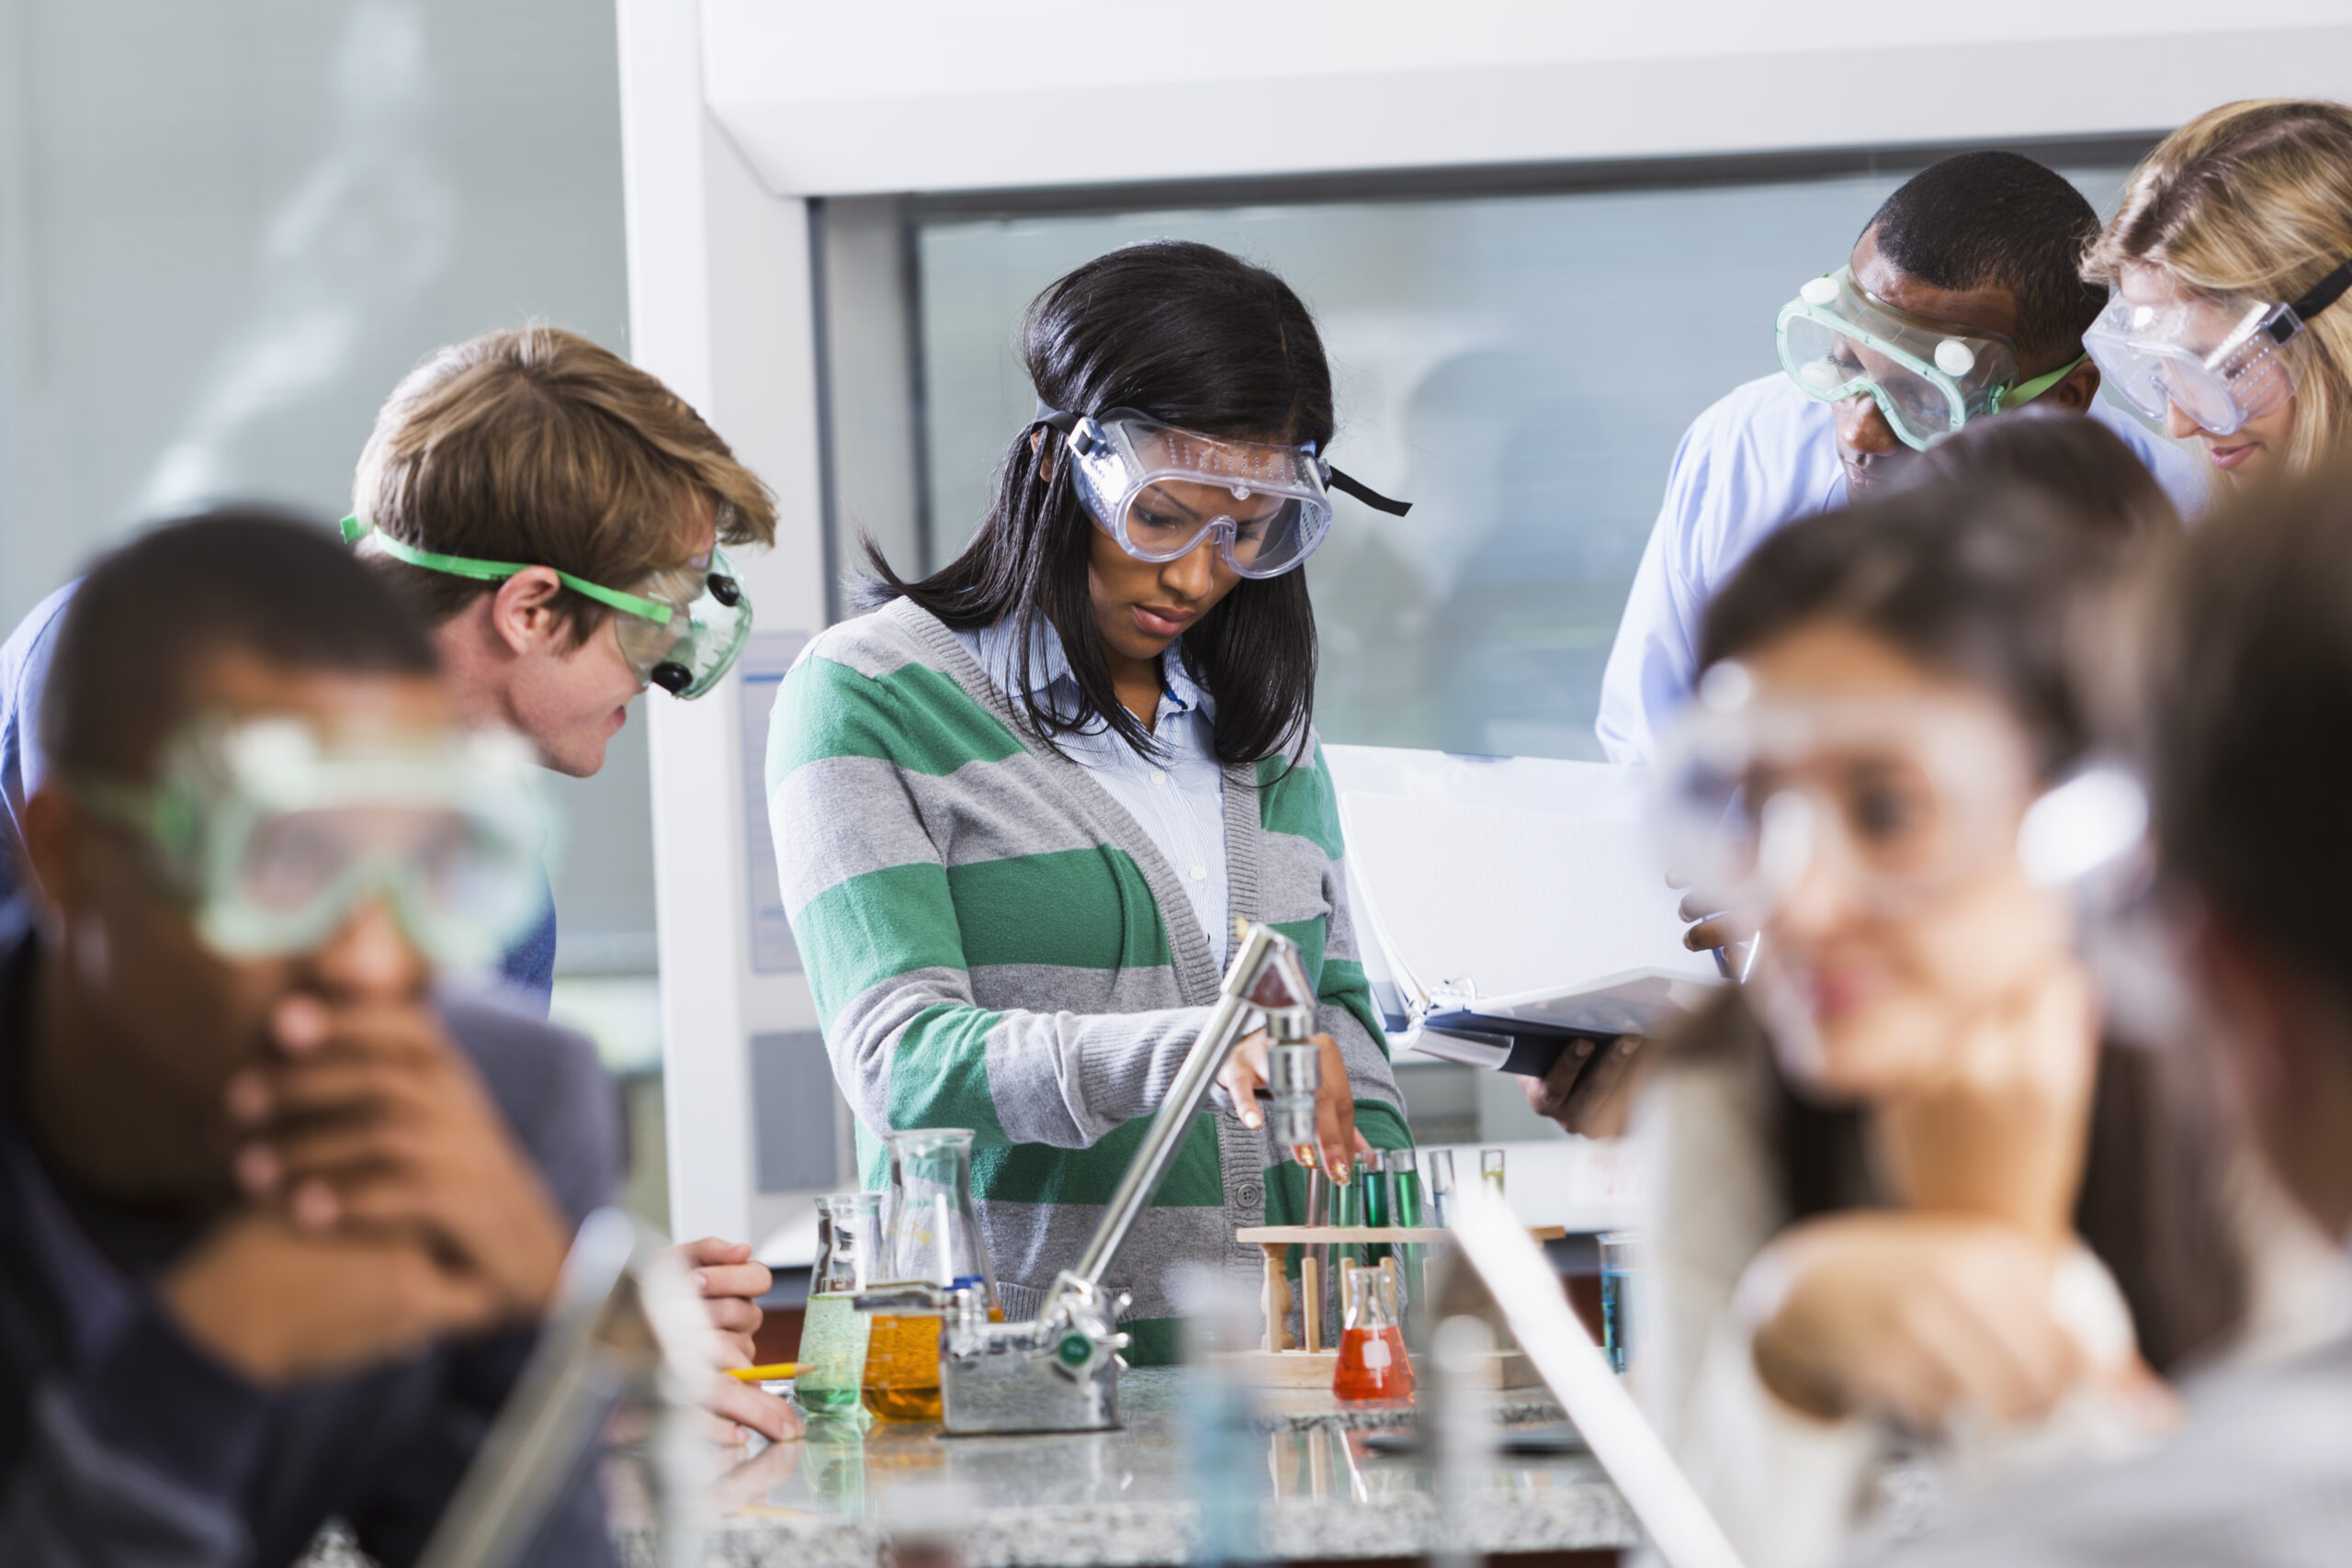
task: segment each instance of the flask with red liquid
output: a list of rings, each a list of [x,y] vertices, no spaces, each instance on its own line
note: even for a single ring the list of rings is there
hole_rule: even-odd
[[[1398,1321],[1394,1260],[1375,1267],[1349,1263],[1342,1269],[1343,1326],[1332,1391],[1337,1399],[1349,1404],[1405,1407],[1412,1404],[1415,1379]]]

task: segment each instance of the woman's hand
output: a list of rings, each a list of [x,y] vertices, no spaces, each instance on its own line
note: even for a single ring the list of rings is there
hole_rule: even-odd
[[[1815,1416],[1890,1416],[1922,1431],[1940,1431],[1965,1410],[2009,1423],[2043,1416],[2090,1371],[2086,1352],[2052,1313],[2052,1253],[2008,1226],[1943,1214],[1852,1213],[1792,1226],[1757,1257],[1740,1283],[1738,1309],[1753,1326],[1752,1357],[1760,1380],[1784,1403]]]
[[[1335,1176],[1351,1169],[1354,1152],[1370,1146],[1355,1128],[1351,1090],[1343,1057],[1333,1037],[1319,1032],[1311,1038],[1318,1048],[1319,1068],[1317,1116],[1318,1157]],[[1269,1038],[1263,1031],[1255,1031],[1237,1043],[1216,1080],[1227,1092],[1245,1125],[1254,1128],[1263,1125],[1264,1115],[1255,1095],[1269,1080]]]
[[[2100,1048],[2098,1009],[2088,976],[2070,955],[2043,969],[2030,982],[1962,1023],[1949,1056],[1952,1068],[1932,1089],[1881,1105],[1872,1121],[1892,1191],[1905,1208],[1999,1222],[2048,1249],[2071,1235]]]

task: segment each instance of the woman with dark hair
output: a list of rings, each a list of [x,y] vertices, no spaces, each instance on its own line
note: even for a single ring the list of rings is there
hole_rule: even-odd
[[[2058,1457],[2126,1450],[2165,1421],[2171,1399],[2155,1377],[2293,1304],[2291,1221],[2223,1143],[2185,1051],[2105,1041],[2058,862],[2085,852],[2083,774],[2098,739],[2074,656],[2080,628],[2177,524],[2136,524],[2056,504],[2052,494],[1975,471],[1792,525],[1761,547],[1708,610],[1700,704],[1660,764],[1671,856],[1763,933],[1752,977],[1667,1050],[1634,1113],[1657,1147],[1656,1334],[1640,1371],[1672,1441],[1753,1567],[1827,1561],[1876,1499],[1871,1478],[1906,1442],[1963,1486]],[[2262,1269],[2238,1238],[2260,1233]]]
[[[1048,287],[1027,312],[1023,347],[1038,412],[1009,446],[995,502],[964,555],[929,578],[907,582],[873,553],[867,614],[816,638],[780,692],[766,772],[782,882],[839,1082],[857,1115],[866,1184],[880,1185],[880,1134],[950,1124],[976,1131],[975,1191],[1006,1314],[1021,1319],[1079,1252],[1207,1013],[1236,918],[1272,922],[1300,942],[1319,992],[1324,1097],[1320,1158],[1342,1167],[1358,1146],[1410,1144],[1347,909],[1335,797],[1310,725],[1317,636],[1301,566],[1329,526],[1333,487],[1393,508],[1328,465],[1334,422],[1329,369],[1312,317],[1280,278],[1206,245],[1159,242],[1111,252]],[[1119,1286],[1133,1293],[1131,1360],[1162,1361],[1175,1355],[1170,1278],[1181,1264],[1241,1262],[1236,1227],[1303,1221],[1304,1179],[1285,1151],[1272,1147],[1253,1100],[1266,1069],[1263,1038],[1252,1037],[1221,1075],[1218,1112],[1201,1117],[1122,1255]]]

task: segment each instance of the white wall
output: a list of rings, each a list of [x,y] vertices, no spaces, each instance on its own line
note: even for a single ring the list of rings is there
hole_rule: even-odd
[[[798,0],[706,0],[705,67],[712,108],[776,192],[815,194],[1073,185],[1299,171],[1363,170],[2145,130],[2169,126],[2220,100],[2264,93],[2352,96],[2352,17],[2343,0],[2261,0],[2219,8],[2205,0],[1983,0],[1968,6],[1829,6],[1782,0],[1661,0],[1609,6],[1529,0],[1184,0],[1180,6],[1102,5],[1082,0],[868,0],[853,6]]]

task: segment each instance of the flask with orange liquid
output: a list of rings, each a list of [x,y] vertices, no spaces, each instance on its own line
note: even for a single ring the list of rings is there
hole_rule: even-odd
[[[889,1134],[890,1182],[886,1208],[887,1242],[882,1282],[926,1281],[948,1289],[966,1287],[981,1291],[993,1320],[1002,1321],[992,1274],[970,1195],[971,1131],[963,1129],[929,1129]],[[861,1386],[862,1402],[872,1414],[890,1420],[938,1420],[943,1414],[939,1349],[942,1318],[934,1314],[876,1314],[871,1325]]]
[[[1344,1404],[1408,1406],[1412,1403],[1415,1378],[1397,1318],[1396,1279],[1393,1261],[1384,1266],[1342,1265],[1342,1297],[1344,1320],[1332,1390],[1334,1396]]]

